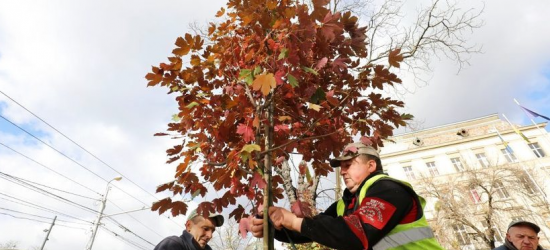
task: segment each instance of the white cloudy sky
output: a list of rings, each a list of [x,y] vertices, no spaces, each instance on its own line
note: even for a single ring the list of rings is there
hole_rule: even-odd
[[[96,199],[104,192],[107,181],[119,175],[112,168],[126,176],[110,192],[105,215],[138,209],[152,202],[155,186],[171,179],[174,166],[165,164],[165,150],[174,142],[151,135],[164,130],[176,108],[173,97],[166,95],[164,89],[146,87],[145,74],[170,54],[176,37],[188,32],[188,22],[207,22],[225,2],[220,0],[197,1],[186,0],[138,1],[131,2],[118,0],[80,1],[56,0],[46,1],[19,0],[0,2],[0,92],[0,114],[5,118],[0,120],[0,244],[16,240],[23,249],[42,245],[48,224],[35,221],[50,222],[54,214],[43,210],[52,209],[66,214],[57,217],[62,220],[53,229],[46,247],[50,249],[83,249],[90,236],[86,222],[94,219],[99,203],[88,198]],[[550,2],[545,0],[511,1],[487,0],[483,17],[486,25],[470,37],[471,42],[483,45],[484,53],[473,56],[468,67],[456,75],[456,66],[445,60],[434,62],[434,73],[428,85],[405,97],[408,112],[413,114],[425,128],[496,113],[504,113],[517,124],[525,124],[529,122],[513,102],[514,97],[533,110],[550,115],[549,79],[550,75],[550,33],[548,29]],[[94,244],[94,249],[140,249],[131,243],[150,249],[164,237],[180,233],[185,218],[168,219],[146,210],[111,217],[134,233],[125,232],[112,221],[104,220],[107,228],[120,236],[101,229]],[[19,185],[7,174],[83,196],[87,198],[43,188],[87,208],[53,199]],[[9,99],[6,94],[105,162],[108,166],[88,154]],[[5,120],[11,121],[62,153],[58,153]],[[462,3],[478,7],[483,5],[482,1],[473,0]],[[25,202],[42,206],[37,209]],[[47,167],[65,176],[59,176]]]

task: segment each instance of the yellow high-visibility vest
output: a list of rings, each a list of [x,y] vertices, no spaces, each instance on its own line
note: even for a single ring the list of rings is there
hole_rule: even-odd
[[[373,250],[445,250],[439,244],[435,238],[432,230],[428,225],[423,212],[423,216],[419,219],[413,222],[405,224],[399,224],[377,243],[373,246]],[[370,186],[375,182],[383,178],[389,179],[404,184],[412,189],[412,186],[406,182],[392,178],[386,175],[381,174],[372,177],[368,180],[366,182],[360,190],[358,203],[361,204]],[[341,198],[337,205],[337,212],[338,216],[343,216],[345,212],[345,203]],[[420,196],[418,196],[423,211],[426,202],[424,198]]]

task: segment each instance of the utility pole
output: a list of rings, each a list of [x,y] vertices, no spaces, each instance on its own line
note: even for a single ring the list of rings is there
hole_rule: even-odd
[[[103,212],[105,208],[107,199],[107,196],[110,189],[110,185],[109,187],[110,182],[114,180],[118,181],[122,179],[122,177],[116,177],[108,182],[107,185],[106,189],[105,194],[102,199],[101,202],[100,210],[98,211],[99,213],[94,223],[91,237],[87,245],[86,250],[91,250],[97,233],[100,222],[103,216]]]
[[[40,249],[43,250],[48,239],[50,233],[55,223],[57,216],[55,216],[50,227],[47,231],[47,234],[45,239]]]

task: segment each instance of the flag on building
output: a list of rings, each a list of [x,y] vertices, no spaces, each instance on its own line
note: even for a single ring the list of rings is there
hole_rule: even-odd
[[[534,118],[539,117],[540,117],[549,121],[550,121],[550,118],[546,116],[540,114],[531,110],[520,105],[519,105],[527,114]]]
[[[528,143],[530,144],[531,143],[527,137],[517,128],[516,127],[516,126],[512,124],[504,114],[502,114],[503,116],[510,125],[515,132],[517,134],[521,137]]]
[[[513,152],[511,148],[510,146],[509,148],[508,142],[504,140],[497,128],[495,126],[494,128],[496,131],[499,138],[503,144],[506,150],[509,154],[513,154]]]

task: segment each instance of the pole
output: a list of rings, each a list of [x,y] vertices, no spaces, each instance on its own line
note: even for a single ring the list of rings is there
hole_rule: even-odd
[[[94,223],[91,237],[87,245],[86,250],[91,250],[94,242],[101,219],[106,205],[107,197],[108,193],[110,189],[110,185],[109,187],[110,182],[114,180],[118,181],[123,178],[121,177],[116,177],[108,182],[107,185],[106,189],[105,194],[102,199],[100,208],[99,213]]]
[[[543,131],[533,119],[530,114],[527,113],[522,107],[518,101],[515,98],[513,99],[518,106],[520,106],[520,109],[528,116],[530,120],[536,127],[541,134],[546,140],[549,144],[550,146],[550,139],[548,139],[548,134],[545,130]]]
[[[55,216],[50,227],[47,231],[47,234],[45,239],[40,249],[43,250],[48,239],[50,233],[55,223],[57,216]]]

